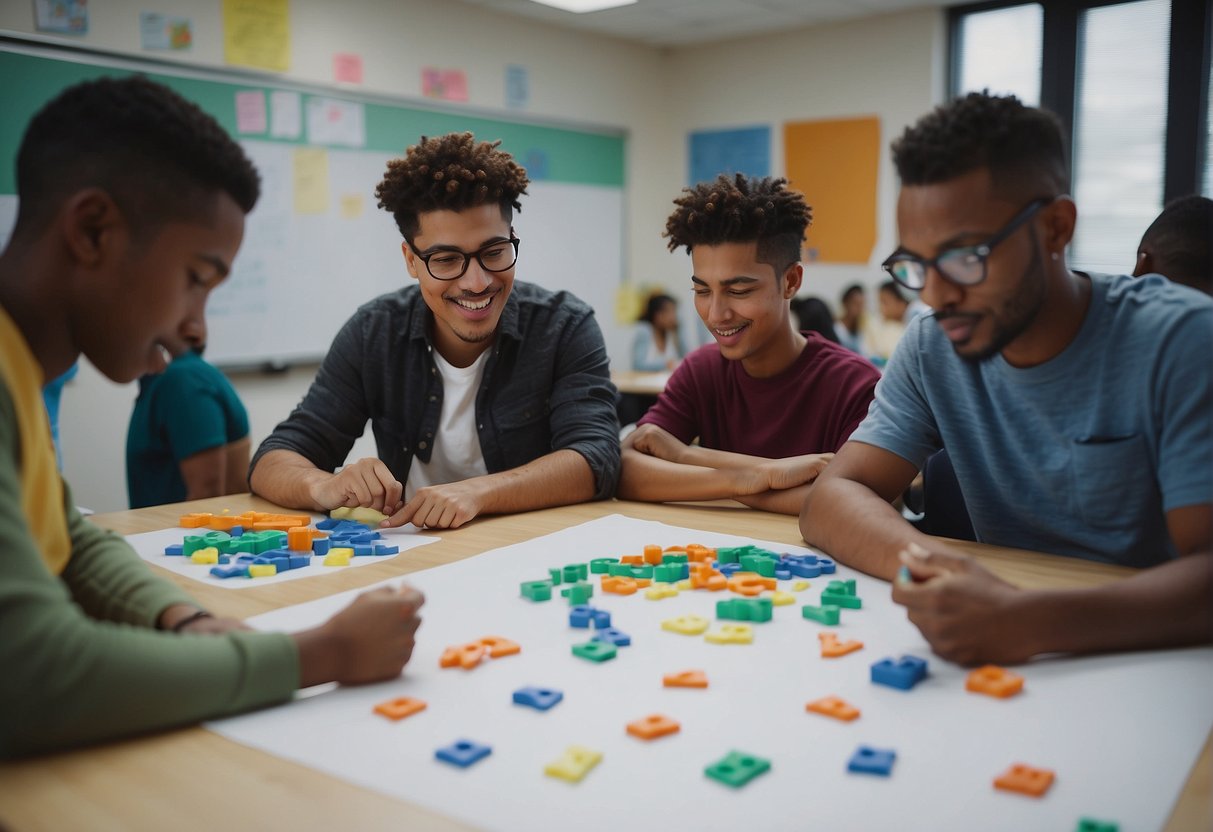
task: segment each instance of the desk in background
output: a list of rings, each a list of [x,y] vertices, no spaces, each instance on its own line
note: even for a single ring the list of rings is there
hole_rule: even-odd
[[[37,829],[209,830],[235,828],[460,830],[468,827],[435,813],[331,778],[320,772],[242,746],[197,727],[0,766],[0,825],[17,831]],[[681,526],[735,534],[741,529],[755,538],[802,546],[796,518],[718,505],[658,505],[615,501],[577,505],[511,516],[480,519],[461,529],[441,532],[441,541],[388,561],[319,578],[285,582],[233,592],[158,569],[217,614],[246,617],[459,560],[614,513]],[[1004,578],[1026,587],[1079,587],[1103,583],[1128,574],[1129,570],[1090,562],[965,543],[963,547]],[[280,509],[259,498],[242,495],[94,516],[93,522],[127,535],[174,526],[182,513]],[[1206,744],[1165,829],[1170,832],[1208,828],[1213,801],[1213,736]]]
[[[657,398],[663,391],[670,377],[670,372],[644,372],[630,371],[622,372],[616,371],[611,373],[611,380],[618,390],[620,395],[617,405],[617,412],[621,425],[633,424],[656,402]]]

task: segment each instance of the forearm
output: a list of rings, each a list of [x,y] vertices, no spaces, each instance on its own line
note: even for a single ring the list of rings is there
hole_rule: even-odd
[[[305,457],[293,451],[273,450],[261,457],[252,472],[249,481],[252,491],[276,504],[289,508],[318,511],[327,511],[328,507],[319,504],[313,496],[317,485],[331,478],[333,474],[319,469]]]
[[[1087,653],[1109,650],[1131,650],[1207,643],[1213,640],[1213,553],[1202,552],[1144,570],[1134,576],[1094,588],[1059,590],[1024,590],[1024,614],[1016,619],[1028,626],[1034,654],[1054,652]]]
[[[677,461],[683,464],[714,468],[756,466],[770,461],[768,458],[708,448],[689,443],[681,453]]]
[[[741,503],[755,509],[794,516],[799,515],[811,485],[807,484],[795,488],[772,490],[753,495],[741,496],[735,498]]]
[[[624,447],[618,496],[623,499],[653,502],[686,500],[693,501],[736,498],[752,492],[744,486],[741,469],[718,468],[673,462]]]
[[[482,514],[508,514],[588,501],[595,496],[595,479],[589,464],[577,451],[564,449],[555,451],[517,468],[476,478],[465,482],[475,485],[482,495]]]
[[[892,580],[899,566],[898,553],[911,541],[921,541],[927,537],[907,522],[891,504],[863,484],[839,477],[825,477],[810,487],[800,514],[800,531],[805,541],[821,549],[850,567],[886,580]]]

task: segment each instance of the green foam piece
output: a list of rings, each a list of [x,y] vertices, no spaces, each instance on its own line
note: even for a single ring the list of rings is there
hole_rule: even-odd
[[[588,565],[584,563],[566,565],[563,569],[562,576],[564,582],[569,583],[586,580],[589,574]]]
[[[656,566],[653,571],[653,579],[659,582],[672,583],[682,579],[683,563],[674,562],[669,564],[664,563]]]
[[[685,553],[667,553],[662,555],[662,564],[668,564],[673,563],[678,564],[687,563],[689,559]]]
[[[1104,821],[1088,817],[1081,817],[1077,826],[1075,832],[1119,832],[1119,827],[1118,823],[1111,821]]]
[[[726,757],[705,767],[704,771],[707,776],[733,788],[740,788],[756,777],[769,771],[771,767],[770,761],[762,758],[731,750]]]
[[[820,607],[809,605],[802,606],[802,614],[805,619],[813,620],[826,625],[838,625],[840,617],[840,608],[836,605],[824,605]]]
[[[554,585],[558,585],[562,583],[562,570],[559,568],[549,568],[548,570],[550,578],[550,582]]]
[[[856,582],[853,580],[830,580],[824,591],[832,594],[856,596]]]
[[[860,609],[862,606],[862,600],[852,595],[845,595],[832,593],[828,591],[823,591],[821,598],[821,602],[823,606],[829,605],[851,609]]]
[[[591,641],[583,644],[573,645],[572,650],[573,655],[595,662],[600,663],[615,658],[617,653],[617,647],[609,642]]]
[[[756,598],[752,599],[740,598],[736,598],[717,602],[716,614],[718,619],[725,620],[760,622],[771,621],[773,613],[773,604],[770,598]]]
[[[610,564],[618,564],[619,558],[610,558],[604,557],[592,559],[589,564],[589,569],[592,574],[610,574],[609,570]]]
[[[740,558],[744,555],[751,554],[754,547],[750,546],[744,546],[742,547],[718,547],[716,550],[716,560],[720,563],[740,563]]]
[[[586,582],[576,582],[561,590],[561,595],[569,600],[570,604],[577,605],[586,603],[593,596],[593,586]]]
[[[533,601],[538,602],[550,600],[552,592],[552,582],[545,580],[530,581],[521,583],[521,595],[528,598]]]
[[[754,554],[742,555],[739,562],[743,571],[755,572],[763,577],[773,578],[775,575],[776,560],[766,555]]]

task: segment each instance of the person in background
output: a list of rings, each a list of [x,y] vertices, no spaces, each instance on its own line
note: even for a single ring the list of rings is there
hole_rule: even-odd
[[[843,291],[840,301],[841,311],[834,327],[837,342],[856,353],[865,354],[863,346],[863,329],[865,321],[866,295],[864,288],[861,284],[852,284]]]
[[[1145,232],[1139,245],[1136,264],[1131,275],[1137,277],[1151,273],[1161,274],[1176,283],[1193,288],[1208,295],[1213,295],[1213,201],[1203,196],[1192,195],[1177,199],[1168,204]]]
[[[910,304],[894,281],[889,280],[881,284],[878,290],[878,316],[869,320],[864,335],[864,345],[868,355],[878,366],[882,366],[888,361],[905,331]]]
[[[213,118],[166,87],[136,76],[93,80],[68,88],[35,114],[19,144],[16,166],[18,220],[0,260],[0,493],[0,680],[0,759],[26,756],[170,728],[284,702],[298,689],[327,682],[362,683],[395,679],[411,656],[422,596],[407,587],[369,591],[319,627],[293,634],[252,631],[239,620],[211,616],[171,581],[158,578],[124,539],[81,518],[58,471],[39,389],[85,355],[101,374],[120,384],[166,368],[168,352],[184,349],[189,329],[203,319],[207,296],[227,275],[243,237],[244,219],[259,198],[259,177],[246,155]]]
[[[182,333],[187,345],[175,357],[163,373],[143,375],[139,382],[140,388],[129,425],[126,449],[128,497],[132,508],[246,492],[250,452],[248,415],[235,390],[224,374],[203,359],[206,333],[204,321],[198,320]]]
[[[791,308],[795,321],[796,328],[803,333],[815,332],[826,339],[835,343],[841,343],[836,333],[833,316],[827,304],[821,298],[811,296],[794,298],[791,303]]]
[[[680,333],[676,300],[668,295],[658,293],[650,296],[637,322],[632,352],[632,370],[640,372],[661,372],[675,369],[685,353]]]
[[[60,442],[59,421],[61,398],[64,386],[78,374],[79,367],[78,363],[74,363],[67,371],[49,382],[43,387],[42,394],[48,417],[52,440],[55,448],[57,468],[62,471],[62,450]]]

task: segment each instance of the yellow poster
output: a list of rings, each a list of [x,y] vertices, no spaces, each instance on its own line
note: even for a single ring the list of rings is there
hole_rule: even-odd
[[[225,59],[228,64],[286,72],[290,63],[290,31],[289,0],[223,0],[223,20]]]
[[[877,182],[880,148],[880,123],[877,117],[852,119],[791,122],[784,126],[785,168],[791,186],[804,194],[812,209],[812,223],[808,231],[806,262],[854,263],[866,264],[870,261],[877,239]]]
[[[327,212],[329,201],[329,184],[327,150],[321,148],[299,148],[294,151],[293,164],[294,204],[296,214],[323,214]]]
[[[348,193],[342,195],[340,199],[340,214],[343,219],[356,219],[362,215],[364,202],[362,194],[352,194]]]

